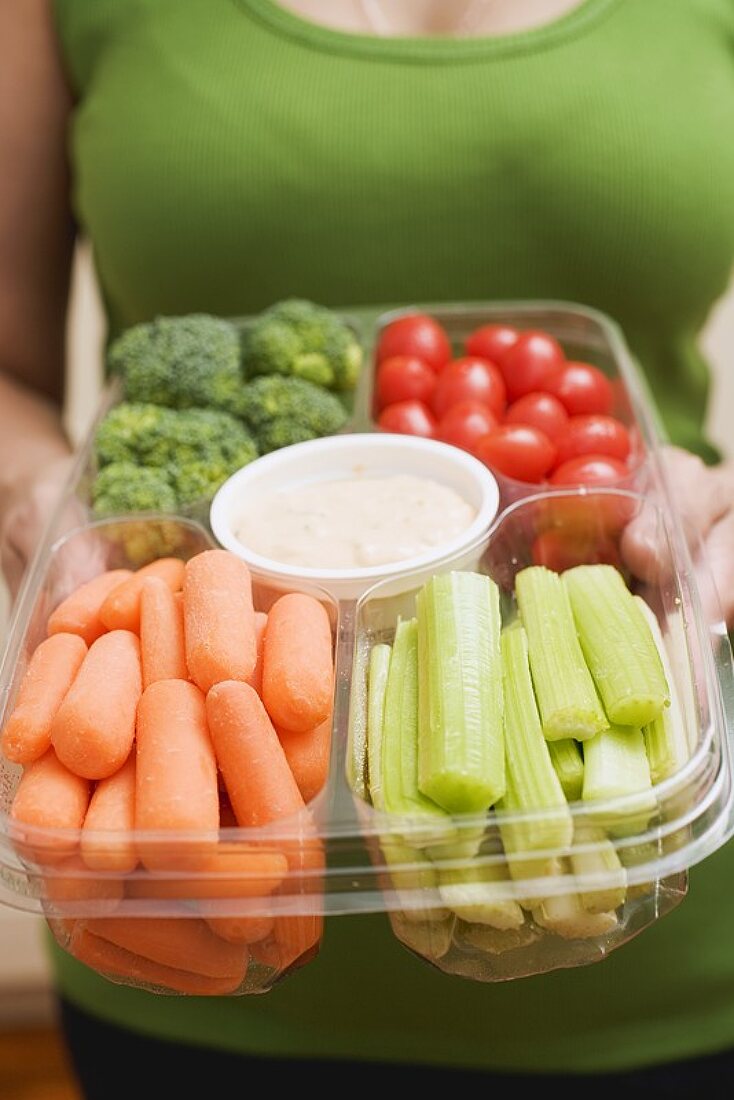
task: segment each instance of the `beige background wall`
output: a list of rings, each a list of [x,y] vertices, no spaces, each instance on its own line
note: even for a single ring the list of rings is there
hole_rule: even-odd
[[[68,339],[69,375],[66,421],[73,438],[78,439],[84,434],[94,413],[101,380],[100,353],[104,337],[104,327],[88,253],[81,251],[75,270]],[[48,1018],[51,1009],[46,965],[40,937],[41,920],[0,907],[0,1024]],[[713,365],[714,382],[709,421],[710,434],[726,454],[734,454],[734,283],[731,290],[713,311],[701,342]],[[2,632],[2,609],[0,605],[0,639]]]

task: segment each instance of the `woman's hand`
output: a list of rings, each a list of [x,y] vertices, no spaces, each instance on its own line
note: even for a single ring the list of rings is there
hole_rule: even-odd
[[[12,600],[16,596],[28,564],[31,559],[56,508],[70,472],[73,460],[70,456],[58,458],[44,467],[41,472],[25,478],[16,484],[0,522],[0,566]]]
[[[734,626],[734,461],[727,461],[715,466],[708,466],[698,457],[678,447],[669,446],[663,451],[667,477],[675,504],[684,524],[695,563],[700,566],[700,587],[705,609],[713,620],[723,617],[729,629]],[[650,509],[643,509],[638,517],[630,523],[623,535],[622,549],[627,565],[643,581],[655,582],[665,551],[660,545],[653,514]],[[706,573],[711,575],[716,590],[713,594]]]

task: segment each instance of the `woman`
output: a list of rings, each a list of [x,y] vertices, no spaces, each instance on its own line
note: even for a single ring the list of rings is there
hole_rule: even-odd
[[[140,319],[201,309],[226,314],[250,313],[293,293],[334,306],[456,299],[551,298],[585,302],[617,318],[646,373],[671,435],[678,500],[705,538],[727,620],[734,618],[734,476],[716,457],[701,435],[709,374],[696,349],[696,334],[729,280],[734,250],[734,7],[731,0],[515,0],[322,3],[318,0],[61,0],[9,0],[0,10],[0,333],[0,471],[8,575],[12,581],[31,552],[68,451],[56,410],[63,379],[63,331],[74,222],[91,239],[112,334]],[[347,1059],[366,1083],[409,1075],[492,1083],[497,1075],[554,1074],[570,1094],[623,1088],[673,1096],[734,1081],[734,1003],[734,850],[730,845],[692,870],[690,894],[674,912],[598,965],[495,986],[445,977],[416,961],[393,940],[383,916],[332,919],[320,957],[264,997],[215,1001],[159,997],[110,984],[58,951],[53,952],[66,1036],[88,1097],[121,1095],[140,1085],[139,1061],[160,1059],[169,1083],[181,1090],[255,1068],[342,1076]]]

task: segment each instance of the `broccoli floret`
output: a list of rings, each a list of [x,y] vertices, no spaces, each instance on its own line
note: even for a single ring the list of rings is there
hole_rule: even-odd
[[[252,438],[239,419],[228,413],[212,409],[173,410],[149,404],[122,402],[109,412],[98,427],[95,439],[95,453],[100,467],[112,462],[128,462],[142,466],[176,470],[187,464],[199,462],[210,464],[213,468],[226,467],[228,474],[257,456],[257,449]]]
[[[92,484],[92,512],[98,519],[134,512],[156,511],[161,512],[175,512],[177,505],[177,498],[166,471],[138,466],[128,461],[112,462],[101,470]]]
[[[155,404],[177,409],[209,407],[227,410],[243,385],[240,357],[239,335],[235,326],[226,320],[204,313],[170,317],[159,317],[152,321],[130,327],[110,345],[107,358],[109,371],[121,377],[124,397],[129,401]]]
[[[291,444],[336,433],[347,423],[348,414],[341,401],[333,394],[301,378],[273,375],[253,379],[244,388],[237,411],[253,434],[259,451],[263,454]]]
[[[272,374],[293,376],[333,390],[348,391],[355,387],[363,363],[363,349],[351,327],[336,312],[307,300],[287,299],[272,306],[261,314],[242,335],[242,355],[244,372],[249,377]]]

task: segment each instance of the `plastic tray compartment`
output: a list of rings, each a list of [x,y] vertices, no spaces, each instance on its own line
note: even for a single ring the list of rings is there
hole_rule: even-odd
[[[731,656],[725,635],[705,622],[689,573],[676,567],[684,546],[664,507],[636,494],[609,489],[592,494],[559,491],[539,494],[517,502],[499,515],[481,549],[481,569],[500,586],[504,619],[512,613],[514,575],[525,566],[537,563],[532,549],[538,533],[550,529],[578,536],[578,564],[600,560],[599,547],[609,554],[610,516],[633,518],[643,506],[654,511],[651,530],[664,550],[657,575],[643,589],[630,582],[654,610],[663,634],[691,754],[682,768],[652,788],[652,803],[641,813],[634,797],[570,803],[574,836],[566,848],[523,847],[522,837],[542,837],[542,814],[489,811],[487,815],[454,817],[448,838],[420,821],[379,812],[370,805],[366,739],[367,664],[372,645],[392,640],[397,619],[415,614],[415,591],[385,597],[379,584],[358,604],[350,739],[349,776],[361,824],[383,889],[384,905],[397,938],[409,949],[443,971],[482,981],[500,981],[599,961],[676,907],[687,894],[687,870],[719,846],[731,827],[732,775],[730,754],[731,708]],[[445,887],[457,870],[467,872],[476,889],[460,896]]]
[[[325,856],[324,832],[319,805],[330,797],[324,788],[299,816],[260,828],[241,829],[223,819],[218,844],[199,834],[140,831],[113,839],[100,833],[86,838],[94,843],[94,859],[86,862],[81,830],[50,830],[18,824],[8,815],[22,769],[3,757],[0,766],[0,903],[44,915],[59,945],[111,980],[164,993],[218,995],[260,992],[319,953],[323,929]],[[165,553],[186,559],[215,545],[208,531],[193,520],[164,515],[105,520],[66,531],[40,554],[19,603],[3,667],[0,722],[9,715],[30,655],[45,635],[49,612],[81,583],[109,568],[137,567]],[[254,579],[254,608],[266,611],[280,593]],[[311,590],[326,605],[335,634],[340,610],[328,594]],[[119,839],[128,840],[135,866],[119,869]]]
[[[506,324],[522,330],[541,330],[559,341],[568,360],[590,363],[599,368],[612,382],[614,393],[612,413],[624,423],[631,435],[632,451],[628,461],[629,473],[615,484],[614,488],[644,491],[649,474],[647,459],[656,439],[662,434],[647,392],[645,381],[634,361],[620,329],[607,315],[579,304],[561,301],[508,301],[481,303],[418,303],[384,311],[377,315],[373,326],[367,330],[366,365],[355,405],[355,419],[375,425],[378,411],[375,398],[376,350],[382,330],[394,320],[417,311],[428,314],[444,326],[456,357],[464,354],[464,340],[479,326],[492,323]],[[502,507],[537,491],[540,486],[495,473],[500,486]]]

